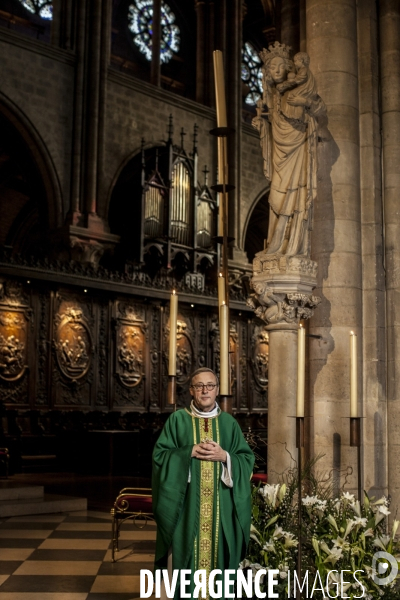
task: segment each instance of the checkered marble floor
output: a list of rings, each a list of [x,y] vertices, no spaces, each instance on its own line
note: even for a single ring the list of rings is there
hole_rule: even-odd
[[[123,525],[120,537],[119,550],[116,563],[111,563],[111,517],[107,513],[87,511],[66,514],[17,517],[0,520],[0,600],[131,600],[139,597],[139,579],[140,569],[152,569],[155,547],[156,529],[154,523],[149,523],[141,531],[129,522]]]

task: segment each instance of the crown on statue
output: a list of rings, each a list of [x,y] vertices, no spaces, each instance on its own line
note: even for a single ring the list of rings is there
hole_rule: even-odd
[[[268,50],[264,48],[260,53],[260,57],[264,64],[268,63],[271,60],[276,57],[282,58],[289,61],[289,55],[291,47],[285,44],[282,44],[277,41],[273,44],[269,45]]]

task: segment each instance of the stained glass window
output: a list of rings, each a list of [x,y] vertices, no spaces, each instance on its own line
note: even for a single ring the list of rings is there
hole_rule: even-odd
[[[48,20],[52,20],[53,16],[53,8],[51,0],[20,0],[23,6],[30,12],[37,15],[42,18]]]
[[[244,46],[242,52],[242,58],[241,77],[243,82],[248,85],[249,91],[245,99],[245,103],[253,107],[261,97],[262,87],[262,80],[261,61],[257,52],[251,44],[247,42]]]
[[[128,27],[132,34],[134,43],[136,44],[142,54],[150,61],[152,57],[153,0],[135,0],[135,2],[129,6],[128,19],[129,22]],[[166,3],[162,1],[161,6],[161,62],[166,63],[170,61],[174,53],[179,53],[180,41],[180,32],[179,28],[175,23],[175,15]]]

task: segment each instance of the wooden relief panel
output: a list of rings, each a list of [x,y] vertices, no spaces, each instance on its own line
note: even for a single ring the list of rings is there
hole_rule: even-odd
[[[28,379],[29,375],[28,366],[29,332],[31,320],[31,310],[28,304],[28,298],[24,293],[20,283],[13,281],[0,282],[0,399],[4,402],[10,403],[26,404],[28,396]]]
[[[35,299],[35,320],[37,329],[36,340],[36,358],[35,362],[36,374],[36,388],[34,396],[35,405],[46,406],[50,405],[49,390],[49,365],[51,346],[49,342],[50,338],[50,325],[49,321],[50,307],[50,292],[40,292]]]
[[[108,403],[108,398],[109,392],[108,388],[109,374],[109,354],[110,350],[109,341],[109,337],[110,314],[108,302],[100,302],[98,308],[98,341],[94,343],[98,349],[97,384],[97,390],[95,396],[95,405],[102,408],[106,407]]]
[[[230,337],[229,346],[231,375],[231,385],[233,400],[232,398],[233,405],[236,409],[237,388],[238,370],[238,335],[237,331],[238,323],[236,320],[231,320],[230,325]],[[212,351],[212,369],[217,373],[218,379],[220,376],[220,340],[219,325],[217,316],[212,316],[210,332],[209,332]]]
[[[249,392],[248,394],[249,381],[248,364],[249,366],[248,353],[248,323],[243,321],[239,323],[239,333],[240,341],[239,350],[240,354],[239,359],[239,368],[238,370],[240,378],[238,405],[238,410],[249,410]]]
[[[253,324],[253,332],[251,340],[251,362],[253,375],[252,382],[252,408],[266,410],[268,397],[268,376],[269,354],[269,335],[265,325],[259,325]]]
[[[197,363],[196,359],[197,351],[197,343],[195,331],[195,315],[181,309],[179,311],[177,325],[177,354],[176,359],[177,405],[181,407],[190,405],[190,394],[189,389],[191,373],[197,368]],[[163,397],[164,405],[167,406],[166,392],[168,379],[169,343],[170,328],[169,327],[169,314],[164,315],[168,320],[164,327],[164,358],[163,381]]]
[[[161,358],[162,356],[161,350],[162,342],[162,337],[161,333],[162,321],[161,316],[163,308],[158,305],[151,307],[150,340],[150,407],[154,410],[159,410],[161,403],[162,368],[163,367]]]
[[[55,305],[53,327],[53,347],[54,357],[52,373],[53,395],[56,405],[79,405],[90,406],[93,381],[94,346],[92,334],[94,326],[94,320],[92,312],[92,306],[77,297],[58,294],[55,297]]]
[[[147,331],[147,325],[145,321],[145,308],[141,305],[136,305],[126,302],[117,302],[117,315],[115,321],[115,356],[114,379],[115,384],[114,393],[114,404],[118,406],[130,406],[145,407],[145,388],[144,384],[146,363]]]

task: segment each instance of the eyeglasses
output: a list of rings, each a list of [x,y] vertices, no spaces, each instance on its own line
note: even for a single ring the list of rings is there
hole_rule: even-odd
[[[216,388],[217,384],[213,383],[209,383],[205,384],[195,384],[191,386],[196,392],[199,392],[204,390],[205,389],[208,391],[212,391]]]

